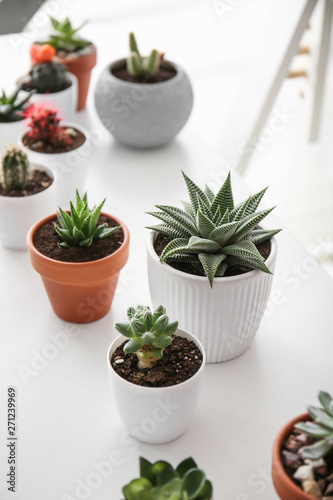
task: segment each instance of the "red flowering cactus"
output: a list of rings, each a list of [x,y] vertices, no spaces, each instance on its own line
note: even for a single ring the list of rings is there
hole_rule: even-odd
[[[27,136],[38,141],[38,140],[51,145],[58,146],[70,145],[73,141],[72,135],[69,128],[59,126],[60,120],[57,113],[58,113],[56,109],[44,103],[35,103],[27,107],[22,114],[26,118],[28,119],[27,124],[28,129]]]

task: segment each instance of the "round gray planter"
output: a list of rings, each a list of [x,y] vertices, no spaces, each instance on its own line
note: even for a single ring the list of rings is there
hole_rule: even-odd
[[[187,122],[193,106],[193,94],[191,84],[184,70],[175,64],[171,64],[176,69],[177,74],[169,80],[162,82],[145,84],[128,82],[115,77],[110,71],[116,67],[124,65],[126,60],[122,59],[107,66],[99,77],[95,93],[95,103],[97,112],[103,124],[116,139],[126,145],[141,148],[152,148],[160,146],[171,141]],[[165,60],[164,65],[171,65]]]

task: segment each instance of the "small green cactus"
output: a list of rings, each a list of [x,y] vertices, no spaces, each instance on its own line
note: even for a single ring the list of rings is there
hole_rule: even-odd
[[[27,183],[29,174],[29,164],[27,156],[22,150],[17,147],[13,146],[5,150],[2,160],[2,170],[3,184],[5,188],[9,191],[18,191],[24,189]]]
[[[140,478],[135,479],[123,487],[122,491],[125,498],[124,500],[211,500],[213,492],[212,482],[206,479],[205,473],[198,468],[193,458],[184,459],[175,470],[171,464],[165,461],[160,461],[152,463],[140,456]]]
[[[63,89],[66,79],[66,69],[64,65],[60,63],[53,61],[47,62],[37,62],[32,68],[30,72],[30,79],[31,87],[37,90],[37,92],[42,93],[48,92],[52,93],[57,92]]]
[[[19,84],[11,95],[7,96],[4,90],[2,92],[2,96],[0,96],[0,122],[10,122],[19,121],[23,119],[21,114],[24,110],[25,105],[33,93],[37,92],[34,89],[30,92],[23,98],[19,99],[18,96],[22,86]]]
[[[163,54],[159,53],[157,50],[153,49],[148,57],[143,57],[140,55],[134,34],[131,32],[129,35],[129,42],[130,54],[127,60],[127,68],[128,72],[134,76],[145,78],[148,78],[154,76],[158,70]]]
[[[88,247],[97,239],[103,239],[110,236],[118,230],[121,226],[117,226],[112,228],[108,228],[106,223],[97,226],[98,219],[105,201],[105,198],[101,204],[94,208],[90,211],[88,207],[87,196],[86,192],[82,199],[76,190],[76,208],[70,201],[70,215],[59,207],[57,215],[61,227],[54,223],[55,229],[62,241],[58,246],[65,249],[71,246]]]
[[[136,309],[131,306],[127,311],[128,321],[121,323],[117,323],[115,326],[120,333],[130,339],[126,344],[124,348],[124,353],[136,353],[139,361],[137,366],[141,369],[148,368],[154,365],[158,359],[162,358],[164,349],[172,343],[172,336],[178,328],[178,321],[170,323],[164,307],[160,304],[153,313],[148,306],[139,305]]]
[[[323,391],[319,391],[318,398],[323,407],[323,408],[308,406],[307,411],[314,421],[306,422],[300,422],[295,425],[295,428],[300,430],[308,435],[317,439],[312,445],[302,447],[299,452],[304,459],[307,458],[315,460],[325,456],[330,451],[333,449],[333,400],[329,393]]]

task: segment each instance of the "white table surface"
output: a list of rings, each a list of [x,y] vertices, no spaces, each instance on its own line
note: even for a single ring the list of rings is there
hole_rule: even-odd
[[[138,459],[140,455],[152,461],[163,458],[175,464],[191,455],[214,483],[214,500],[272,500],[277,498],[271,483],[270,466],[272,442],[276,433],[286,420],[304,411],[305,404],[316,403],[317,392],[321,389],[333,392],[332,281],[286,229],[278,235],[279,253],[271,298],[262,324],[250,350],[238,359],[226,363],[207,366],[200,402],[189,430],[175,442],[158,446],[142,444],[127,438],[116,411],[107,375],[106,351],[115,334],[114,322],[123,319],[129,305],[149,302],[145,257],[146,225],[152,223],[152,218],[143,213],[158,203],[176,204],[186,193],[180,168],[199,184],[207,182],[216,189],[226,174],[226,164],[205,139],[196,102],[190,122],[172,145],[159,150],[142,152],[122,148],[101,128],[93,108],[93,89],[89,96],[87,110],[78,114],[78,122],[101,132],[101,140],[92,159],[87,185],[91,205],[107,195],[105,209],[126,221],[131,235],[130,258],[122,272],[111,312],[99,322],[76,326],[75,335],[70,336],[72,326],[58,319],[51,310],[39,276],[30,266],[27,253],[10,251],[0,247],[0,489],[0,500],[68,500],[88,498],[92,500],[121,500],[121,487],[138,474]],[[8,385],[17,388],[17,490],[15,495],[7,491],[6,400]],[[27,57],[26,39],[18,52],[11,37],[0,37],[0,54],[4,54],[9,69],[4,76],[5,86],[20,74]],[[118,54],[114,46],[109,59],[105,45],[93,76],[93,87],[102,68]],[[236,197],[244,199],[248,192],[246,186],[234,174],[233,181]],[[90,26],[88,35],[99,44],[105,35],[102,28]],[[57,333],[69,341],[63,349],[54,347]],[[54,358],[36,362],[37,358],[52,351]],[[269,222],[272,227],[284,226],[271,215]],[[103,464],[106,478],[98,475],[97,470]],[[34,373],[24,378],[21,371],[27,368]],[[78,489],[82,482],[95,488]]]

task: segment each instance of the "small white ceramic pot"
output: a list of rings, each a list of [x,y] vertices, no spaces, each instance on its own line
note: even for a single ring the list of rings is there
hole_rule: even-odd
[[[150,232],[148,239],[147,248],[148,277],[151,299],[154,306],[162,303],[169,313],[171,319],[177,318],[180,327],[191,333],[201,341],[205,349],[208,363],[214,363],[230,360],[242,354],[250,347],[261,322],[268,300],[274,275],[255,270],[235,276],[218,278],[214,278],[212,289],[206,277],[193,275],[177,270],[165,263],[160,263],[159,258],[154,249],[153,244],[156,233]],[[271,241],[271,252],[266,262],[267,267],[274,272],[277,255],[277,245],[274,237]]]
[[[198,371],[189,379],[177,385],[160,388],[155,388],[139,386],[127,381],[121,377],[113,370],[110,360],[115,349],[125,341],[126,337],[120,335],[112,342],[107,355],[108,372],[119,414],[126,430],[131,436],[145,443],[158,444],[167,443],[180,437],[186,430],[189,424],[198,400],[205,364],[205,354],[202,344],[190,334],[182,330],[178,329],[175,334],[187,338],[195,343],[201,351],[203,358],[202,364]]]
[[[85,135],[86,139],[84,143],[79,147],[73,150],[66,152],[54,154],[41,153],[33,151],[23,145],[22,138],[24,134],[21,135],[18,141],[20,147],[24,149],[28,157],[29,161],[44,164],[52,170],[57,176],[57,189],[56,204],[64,209],[69,207],[69,202],[75,198],[75,190],[78,189],[81,195],[84,193],[85,181],[88,168],[89,158],[93,149],[93,144],[91,140],[90,135],[87,130],[75,123],[65,122],[61,122],[60,125],[65,127],[77,129]]]
[[[66,72],[66,78],[71,81],[71,85],[67,88],[63,90],[57,92],[51,93],[36,93],[31,96],[29,100],[30,103],[34,103],[45,102],[49,103],[59,110],[59,116],[64,120],[69,121],[73,121],[76,109],[78,92],[78,81],[75,75],[71,74],[73,73]],[[21,90],[22,96],[29,93],[28,92]]]
[[[32,195],[20,197],[12,197],[0,196],[0,238],[2,245],[8,248],[18,250],[27,250],[26,242],[27,234],[31,226],[39,220],[49,214],[54,212],[56,205],[56,175],[48,168],[42,165],[34,163],[30,163],[30,170],[36,170],[45,171],[53,180],[52,184],[44,190],[38,193]]]
[[[22,119],[22,120],[11,122],[0,122],[0,158],[2,154],[4,149],[9,146],[16,144],[18,137],[22,134],[25,129],[26,120]]]
[[[151,84],[129,82],[119,79],[111,73],[111,69],[124,65],[127,60],[121,59],[107,66],[101,74],[97,83],[95,94],[95,104],[97,112],[103,124],[116,139],[125,145],[138,148],[152,148],[161,146],[171,141],[183,127],[189,118],[193,104],[193,93],[190,81],[184,70],[176,64],[165,61],[163,64],[174,67],[176,71],[176,75],[168,80]]]

